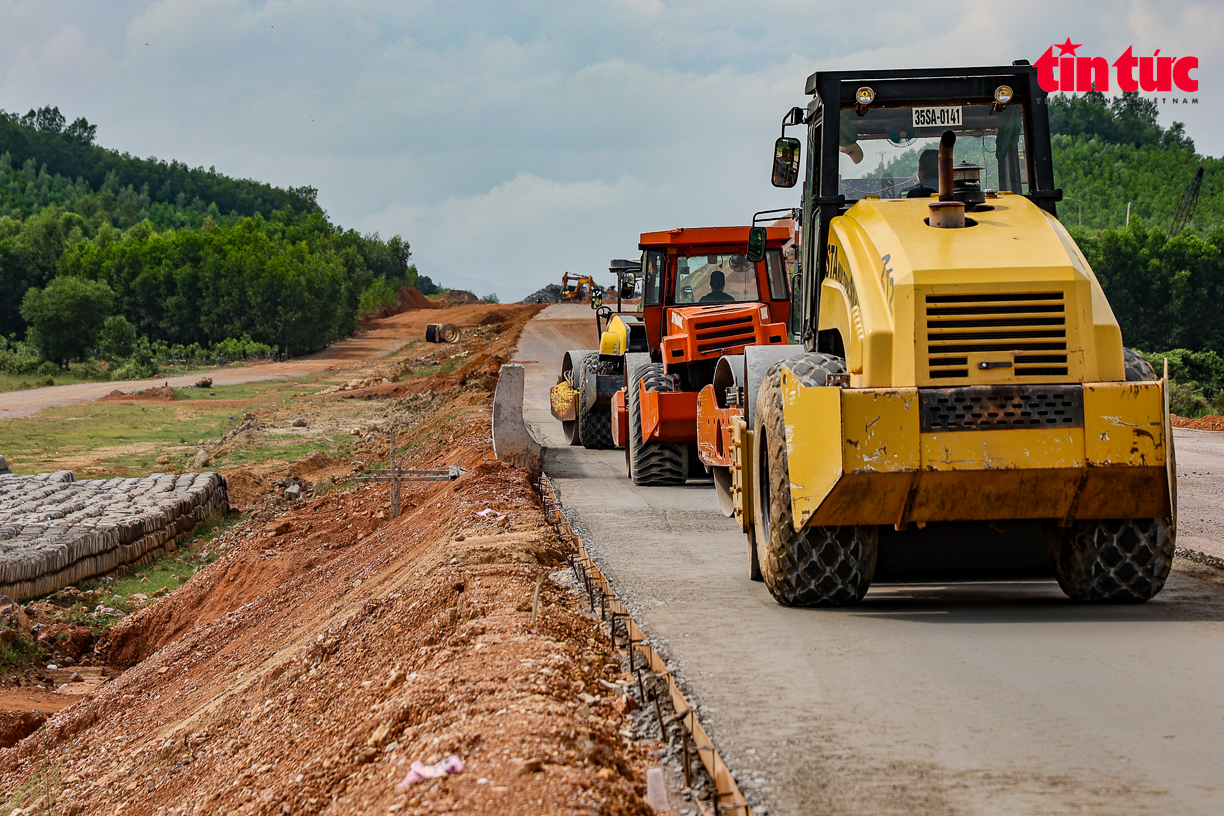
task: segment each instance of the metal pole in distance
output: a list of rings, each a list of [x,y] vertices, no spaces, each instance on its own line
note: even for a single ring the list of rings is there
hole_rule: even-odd
[[[390,457],[389,472],[391,491],[391,508],[390,515],[391,519],[396,519],[400,514],[400,484],[396,458],[395,427],[393,423],[390,427]]]

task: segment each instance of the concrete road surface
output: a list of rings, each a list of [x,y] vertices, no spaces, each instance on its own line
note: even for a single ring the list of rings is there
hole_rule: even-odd
[[[873,587],[861,605],[841,610],[801,610],[778,607],[763,585],[747,579],[745,542],[733,522],[719,516],[711,486],[699,483],[677,488],[633,488],[623,474],[623,452],[561,447],[560,426],[548,415],[546,385],[554,383],[561,350],[589,346],[591,328],[575,306],[547,308],[522,334],[519,357],[528,363],[527,419],[548,446],[545,467],[595,557],[682,678],[688,694],[747,794],[775,814],[1224,814],[1224,583],[1219,572],[1179,559],[1164,592],[1146,606],[1094,607],[1071,604],[1052,581]],[[1220,506],[1198,504],[1220,486],[1184,481],[1182,515],[1196,542],[1219,548]],[[1219,435],[1186,437],[1177,434],[1181,467],[1215,475],[1224,472],[1224,446]]]

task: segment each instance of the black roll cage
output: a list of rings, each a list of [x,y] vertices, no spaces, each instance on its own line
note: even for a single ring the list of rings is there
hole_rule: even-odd
[[[839,131],[841,110],[856,107],[855,93],[860,87],[869,86],[875,93],[870,108],[950,104],[993,105],[996,88],[1006,84],[1014,90],[1009,106],[1019,106],[1022,111],[1029,192],[1024,196],[1056,218],[1056,202],[1062,199],[1062,190],[1055,190],[1046,92],[1039,85],[1036,68],[1022,62],[1011,66],[969,68],[814,72],[806,81],[805,93],[813,96],[802,122],[808,126],[808,152],[802,199],[802,293],[793,293],[800,297],[803,318],[801,342],[810,350],[831,351],[818,336],[819,292],[825,270],[829,224],[833,217],[845,213],[852,205],[839,190]],[[834,113],[831,127],[823,127],[828,110]]]

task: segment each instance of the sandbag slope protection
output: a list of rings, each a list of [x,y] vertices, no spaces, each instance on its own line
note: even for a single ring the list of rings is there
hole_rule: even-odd
[[[153,474],[147,477],[76,481],[71,471],[32,475],[0,475],[0,593],[19,600],[46,595],[62,587],[128,567],[142,565],[175,548],[202,520],[228,512],[228,498],[225,480],[219,473]]]

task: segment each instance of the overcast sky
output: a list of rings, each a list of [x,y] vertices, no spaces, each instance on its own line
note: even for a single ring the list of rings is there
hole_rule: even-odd
[[[1132,44],[1136,55],[1199,56],[1197,106],[1164,107],[1161,118],[1183,120],[1201,153],[1224,155],[1224,13],[1223,2],[892,2],[870,3],[614,0],[598,3],[383,2],[196,0],[0,1],[0,108],[17,112],[54,105],[70,120],[82,116],[98,126],[98,144],[144,157],[172,159],[282,186],[315,186],[322,206],[342,226],[408,239],[418,268],[447,284],[517,299],[570,270],[610,284],[608,259],[635,256],[639,232],[677,227],[745,223],[756,210],[797,205],[798,191],[775,190],[768,182],[772,145],[786,109],[805,104],[804,79],[816,69],[1006,64],[1019,57],[1035,61],[1048,46],[1070,36],[1084,55],[1114,58]]]

